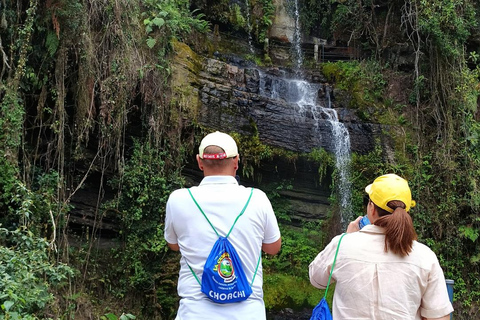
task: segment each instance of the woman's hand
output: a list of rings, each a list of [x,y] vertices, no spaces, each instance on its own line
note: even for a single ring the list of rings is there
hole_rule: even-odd
[[[350,222],[347,228],[346,233],[350,233],[355,232],[360,230],[359,225],[360,220],[364,217],[362,216],[358,216],[355,221]]]

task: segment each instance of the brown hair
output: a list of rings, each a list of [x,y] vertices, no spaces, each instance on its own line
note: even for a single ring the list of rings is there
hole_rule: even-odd
[[[230,157],[232,158],[218,159],[202,159],[202,162],[204,166],[206,166],[210,168],[224,168],[230,165],[231,165],[231,161],[236,157]],[[223,153],[224,151],[223,149],[217,146],[207,146],[204,150],[204,154],[214,154]]]
[[[376,225],[385,228],[385,251],[391,250],[394,253],[402,256],[406,256],[412,251],[413,241],[417,239],[417,235],[414,229],[412,220],[410,216],[405,210],[406,206],[402,201],[394,200],[387,203],[388,207],[394,210],[392,214],[374,204],[375,208],[380,216],[374,223]]]

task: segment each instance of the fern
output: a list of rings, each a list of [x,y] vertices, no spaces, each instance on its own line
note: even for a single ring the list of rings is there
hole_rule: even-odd
[[[57,35],[53,32],[48,32],[46,39],[45,45],[49,54],[53,57],[55,54],[57,50],[59,45],[59,41]]]

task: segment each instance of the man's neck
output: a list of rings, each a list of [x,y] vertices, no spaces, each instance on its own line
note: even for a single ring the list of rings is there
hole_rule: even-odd
[[[204,170],[204,177],[211,176],[230,176],[235,177],[235,172],[231,173],[232,172],[220,171],[214,171]]]

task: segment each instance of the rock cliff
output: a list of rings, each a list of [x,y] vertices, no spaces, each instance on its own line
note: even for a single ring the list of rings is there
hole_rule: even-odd
[[[332,125],[325,115],[317,114],[314,109],[301,111],[291,95],[298,94],[289,89],[289,82],[296,76],[292,71],[275,68],[262,68],[233,56],[223,56],[217,55],[217,59],[204,59],[195,75],[195,81],[190,81],[191,90],[182,90],[197,94],[199,99],[193,99],[197,105],[196,119],[200,125],[209,129],[238,133],[249,136],[254,132],[258,133],[261,143],[302,154],[311,152],[315,148],[322,148],[333,153],[335,148],[332,136]],[[278,191],[290,204],[290,216],[294,224],[298,224],[302,221],[315,220],[325,218],[329,208],[331,177],[319,182],[318,165],[302,157],[293,163],[284,159],[275,159],[262,162],[256,170],[261,179],[262,185],[287,181],[291,188]],[[344,92],[333,89],[322,74],[317,72],[304,75],[305,81],[314,84],[317,88],[315,100],[316,105],[327,106],[336,111],[339,120],[347,129],[350,137],[351,151],[363,154],[374,149],[376,139],[381,139],[382,126],[376,124],[364,123],[355,115],[355,111],[346,107],[348,103],[348,95]],[[201,173],[197,171],[196,166],[193,160],[186,168],[185,173],[190,179],[190,184],[197,184],[201,179]],[[175,79],[176,74],[185,79],[185,63],[177,62],[173,79],[179,83],[182,79]],[[251,178],[240,177],[243,184],[254,185],[259,183]],[[274,82],[276,91],[272,94]]]

